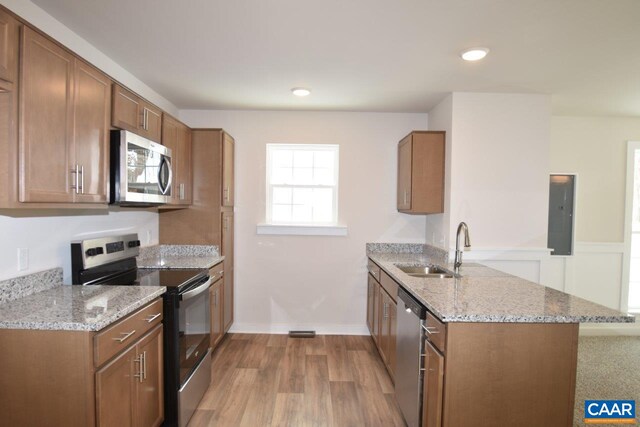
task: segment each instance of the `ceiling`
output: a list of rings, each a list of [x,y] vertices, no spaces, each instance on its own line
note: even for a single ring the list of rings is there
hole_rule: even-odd
[[[552,94],[554,114],[640,116],[640,1],[636,0],[301,0],[101,0],[31,0],[176,105],[180,109],[284,109],[407,112],[427,112],[451,91],[539,93]],[[463,48],[485,46],[492,50],[487,58],[477,63],[466,63],[458,57]],[[290,89],[296,86],[310,87],[313,93],[305,98],[292,97]]]

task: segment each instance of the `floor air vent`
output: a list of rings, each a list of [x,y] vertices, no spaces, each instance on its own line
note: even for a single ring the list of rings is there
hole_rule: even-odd
[[[289,331],[289,336],[293,338],[311,338],[315,337],[316,333],[315,331]]]

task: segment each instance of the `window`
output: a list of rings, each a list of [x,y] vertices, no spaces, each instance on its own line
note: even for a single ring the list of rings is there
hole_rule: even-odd
[[[286,144],[267,144],[267,187],[266,220],[269,225],[279,225],[333,226],[337,224],[338,178],[338,157],[339,149],[338,145]]]

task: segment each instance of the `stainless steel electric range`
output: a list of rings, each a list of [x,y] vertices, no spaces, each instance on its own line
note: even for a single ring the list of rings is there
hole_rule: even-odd
[[[73,284],[80,285],[164,286],[168,289],[163,297],[164,315],[164,388],[165,426],[186,426],[209,385],[211,375],[210,350],[210,319],[209,288],[213,281],[206,269],[157,270],[138,269],[136,265],[136,257],[139,253],[140,244],[137,234],[124,235],[78,241],[71,244],[72,271]]]

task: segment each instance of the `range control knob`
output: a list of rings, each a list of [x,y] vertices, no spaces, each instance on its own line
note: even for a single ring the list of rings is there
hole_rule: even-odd
[[[93,247],[95,248],[91,248],[87,249],[85,253],[87,257],[90,257],[102,254],[104,253],[104,251],[102,247]]]
[[[140,246],[140,242],[139,240],[135,240],[133,241],[129,241],[128,243],[128,247],[131,248],[138,247]]]

